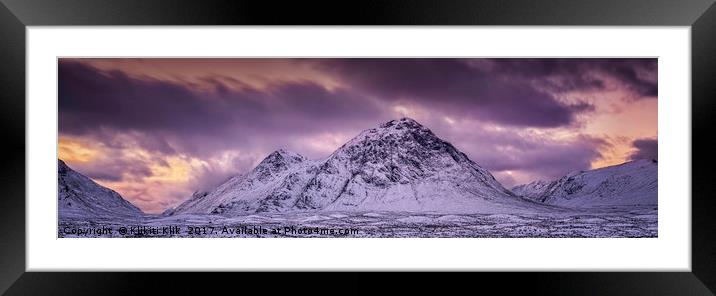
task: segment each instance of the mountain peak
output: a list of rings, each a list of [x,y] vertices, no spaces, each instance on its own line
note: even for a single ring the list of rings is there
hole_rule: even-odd
[[[283,161],[291,163],[304,161],[306,158],[298,153],[290,151],[283,149],[278,149],[267,156],[263,161],[270,161],[274,162],[279,161]]]
[[[352,179],[361,178],[364,184],[375,185],[382,188],[397,184],[406,184],[433,177],[438,178],[446,174],[459,174],[468,179],[475,184],[479,183],[499,192],[507,191],[497,182],[491,174],[472,161],[465,155],[448,142],[439,138],[429,129],[413,119],[405,117],[400,119],[388,121],[375,128],[363,132],[349,141],[332,154],[326,163],[321,166],[322,170],[332,172],[345,167],[350,173]]]
[[[380,125],[379,128],[384,129],[388,129],[390,128],[398,130],[403,129],[425,129],[425,127],[412,118],[406,117],[394,120],[391,120]]]
[[[261,162],[254,170],[255,173],[258,174],[260,179],[272,176],[274,174],[283,171],[292,166],[303,162],[307,159],[300,154],[282,149],[280,149],[275,151],[270,154],[264,159]]]
[[[385,164],[394,158],[401,158],[403,162],[407,159],[412,159],[411,164],[417,164],[431,158],[443,155],[449,155],[455,162],[463,162],[468,158],[449,143],[439,138],[430,130],[411,118],[404,117],[380,124],[377,128],[366,130],[339,148],[334,154],[346,154],[354,162],[371,162],[376,164],[381,163]]]
[[[424,144],[427,142],[443,142],[432,133],[432,131],[422,125],[412,118],[404,117],[403,118],[391,120],[383,123],[377,127],[366,130],[346,143],[342,148],[357,144],[364,146],[366,142],[389,142],[393,144],[398,144],[404,142],[418,141]]]

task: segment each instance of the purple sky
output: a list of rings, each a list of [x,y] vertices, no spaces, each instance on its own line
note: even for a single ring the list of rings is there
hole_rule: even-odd
[[[323,158],[362,130],[374,127],[382,122],[405,116],[414,118],[488,169],[507,187],[537,179],[550,179],[573,171],[620,163],[632,159],[657,157],[657,59],[61,59],[59,63],[59,104],[60,156],[73,168],[120,193],[146,211],[157,212],[185,200],[194,190],[211,188],[232,175],[248,171],[266,155],[279,148],[292,150],[313,159]]]

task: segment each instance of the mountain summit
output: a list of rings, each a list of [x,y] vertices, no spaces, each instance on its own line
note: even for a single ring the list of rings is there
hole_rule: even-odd
[[[232,178],[206,194],[194,197],[176,208],[174,213],[209,213],[229,215],[258,212],[312,211],[389,211],[481,213],[488,212],[517,211],[541,206],[536,203],[517,197],[507,190],[486,170],[475,163],[449,143],[437,137],[432,131],[409,117],[384,123],[375,128],[364,131],[343,145],[325,159],[316,161],[308,160],[299,154],[283,150],[273,152],[248,174]]]
[[[306,158],[296,153],[281,149],[276,151],[275,151],[266,157],[254,170],[256,177],[260,180],[264,180],[270,178],[295,165],[307,160]]]
[[[297,203],[297,207],[311,209],[327,209],[342,210],[368,207],[375,211],[390,204],[409,210],[429,210],[432,203],[442,203],[441,207],[448,206],[449,192],[456,190],[465,194],[489,198],[501,195],[509,194],[494,178],[491,174],[470,160],[449,143],[437,137],[432,131],[410,118],[404,118],[387,122],[374,129],[366,130],[334,152],[326,161],[321,164],[317,173],[311,180]]]

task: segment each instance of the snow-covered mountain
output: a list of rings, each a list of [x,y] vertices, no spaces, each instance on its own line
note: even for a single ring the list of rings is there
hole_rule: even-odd
[[[231,178],[210,192],[197,192],[188,200],[175,208],[171,213],[210,213],[241,212],[264,212],[269,211],[273,208],[291,208],[291,192],[294,196],[298,187],[297,183],[306,183],[306,180],[299,180],[299,178],[307,178],[309,171],[316,169],[312,162],[297,154],[281,149],[270,154],[250,172],[245,175],[239,175]]]
[[[248,174],[233,177],[210,192],[197,194],[173,210],[172,214],[193,213],[209,213],[231,215],[254,212],[317,211],[391,211],[480,213],[533,211],[545,206],[516,196],[506,189],[486,170],[475,163],[449,143],[440,139],[428,129],[412,119],[403,118],[385,123],[376,128],[364,131],[323,160],[309,160],[299,154],[283,150],[273,152]]]
[[[512,188],[514,194],[536,201],[547,204],[570,207],[588,207],[612,205],[657,205],[657,177],[658,165],[656,160],[636,160],[622,164],[593,170],[572,173],[553,181],[537,181]]]
[[[533,197],[545,192],[547,188],[552,182],[550,181],[537,180],[529,183],[516,186],[510,190],[516,195],[524,197],[528,197],[529,199],[541,202],[543,202],[539,199]]]
[[[139,216],[144,214],[141,210],[123,198],[116,192],[100,185],[96,183],[89,178],[75,171],[65,164],[62,160],[58,160],[58,210],[60,218],[67,217],[102,217],[125,216]]]

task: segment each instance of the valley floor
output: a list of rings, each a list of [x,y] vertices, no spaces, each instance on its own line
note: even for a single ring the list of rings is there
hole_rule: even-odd
[[[565,238],[588,237],[618,238],[623,237],[658,237],[657,206],[633,207],[613,207],[544,214],[452,214],[375,212],[359,213],[345,212],[267,213],[228,218],[214,215],[186,215],[165,217],[155,216],[119,219],[90,219],[79,217],[62,217],[59,222],[58,237],[406,237],[410,238],[427,237],[451,238],[456,237],[472,238],[553,237]]]

